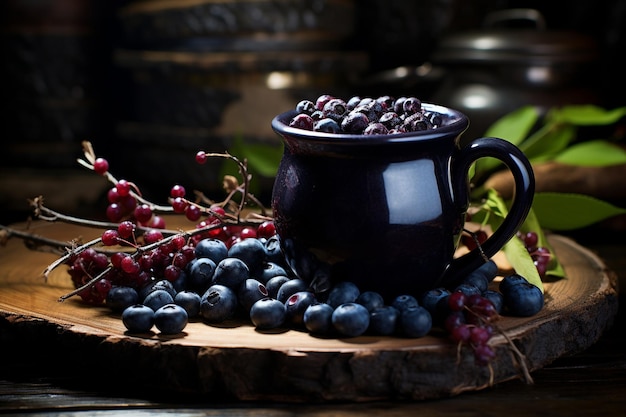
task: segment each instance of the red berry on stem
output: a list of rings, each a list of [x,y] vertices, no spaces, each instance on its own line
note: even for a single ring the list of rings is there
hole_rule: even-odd
[[[165,219],[160,216],[155,215],[150,219],[147,225],[150,227],[157,229],[165,229],[166,226]]]
[[[134,216],[137,221],[143,224],[147,223],[150,219],[152,216],[152,211],[150,207],[146,204],[142,204],[142,205],[137,206],[134,211]]]
[[[158,230],[149,230],[145,232],[144,237],[146,244],[150,244],[154,243],[163,239],[163,234]]]
[[[121,238],[126,239],[130,238],[135,230],[135,224],[130,221],[127,220],[120,223],[117,230]]]
[[[275,225],[273,221],[266,221],[262,223],[257,227],[257,236],[261,238],[269,238],[275,235],[276,233]]]
[[[94,173],[95,172],[101,175],[105,174],[108,170],[109,168],[109,164],[107,160],[103,158],[96,158],[96,159],[93,164]]]
[[[121,206],[116,203],[110,203],[106,210],[106,215],[108,219],[112,222],[116,223],[120,221],[122,219],[123,215],[123,211],[121,207]]]
[[[196,153],[195,159],[198,164],[202,164],[206,163],[207,159],[207,156],[205,152],[204,151],[200,151]]]
[[[196,221],[201,218],[202,213],[201,209],[196,205],[195,204],[191,204],[186,208],[185,213],[186,218],[191,221]]]
[[[462,311],[465,306],[467,299],[467,297],[464,293],[460,292],[453,292],[448,298],[448,302],[449,308],[453,311]]]
[[[185,188],[181,185],[174,185],[170,191],[170,196],[173,198],[181,197],[181,198],[185,196],[186,192]]]
[[[253,228],[249,227],[245,227],[241,230],[240,235],[241,240],[242,239],[255,238],[257,237],[257,231]]]
[[[124,197],[130,194],[131,185],[130,184],[127,180],[122,179],[121,181],[120,179],[116,185],[117,190],[120,196]]]
[[[188,206],[188,203],[181,197],[176,197],[171,201],[171,205],[175,213],[184,213]]]

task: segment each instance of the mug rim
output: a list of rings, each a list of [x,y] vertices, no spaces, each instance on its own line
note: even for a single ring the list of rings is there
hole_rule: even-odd
[[[469,125],[469,119],[465,114],[455,109],[440,105],[431,103],[422,103],[422,107],[429,111],[436,112],[453,118],[451,122],[435,129],[412,132],[389,134],[368,135],[356,134],[319,132],[291,127],[285,122],[297,114],[297,110],[291,110],[280,114],[274,117],[271,123],[273,130],[282,136],[286,135],[300,139],[314,141],[320,143],[332,143],[375,144],[379,143],[408,142],[418,140],[426,140],[449,135],[453,133],[456,135],[463,133]]]

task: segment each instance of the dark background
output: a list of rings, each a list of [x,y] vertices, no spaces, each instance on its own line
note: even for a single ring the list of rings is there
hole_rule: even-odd
[[[219,165],[199,173],[193,169],[193,156],[198,149],[227,150],[237,133],[224,128],[223,111],[255,88],[260,76],[276,70],[298,74],[299,84],[285,95],[263,97],[263,89],[255,93],[259,107],[247,105],[244,115],[253,123],[255,113],[286,111],[285,105],[320,92],[363,95],[408,88],[407,92],[427,101],[443,80],[405,86],[386,82],[378,76],[399,66],[418,66],[429,62],[441,39],[449,34],[482,28],[485,16],[492,11],[514,8],[535,8],[543,14],[550,30],[562,30],[587,35],[598,43],[598,59],[583,80],[592,90],[597,104],[610,108],[626,104],[623,58],[626,47],[626,3],[620,0],[602,1],[577,0],[566,2],[482,0],[478,1],[448,0],[271,1],[263,12],[278,19],[275,25],[261,26],[261,20],[220,27],[211,33],[193,31],[199,23],[195,18],[216,13],[246,13],[253,3],[232,1],[233,9],[211,9],[208,1],[189,2],[176,12],[150,12],[130,20],[123,12],[135,4],[153,3],[157,9],[162,2],[87,0],[7,0],[0,5],[1,44],[0,90],[5,110],[1,111],[2,161],[0,168],[0,224],[23,220],[29,213],[26,199],[43,193],[51,207],[79,214],[104,212],[107,184],[76,164],[82,140],[92,140],[98,153],[108,158],[116,175],[139,183],[147,197],[162,201],[175,181],[210,192],[220,191]],[[142,51],[190,52],[198,56],[226,53],[234,60],[218,68],[197,66],[190,70],[172,62],[155,65],[143,60]],[[260,42],[253,34],[284,35],[279,45]],[[270,134],[244,135],[251,142],[274,143],[277,139]],[[268,49],[286,56],[283,61],[265,61]],[[245,52],[257,57],[251,66],[243,66],[241,57]],[[260,189],[261,197],[268,198],[270,179]],[[297,58],[298,50],[313,57],[310,61]],[[269,120],[261,117],[259,132],[269,126]],[[132,52],[120,59],[119,51]],[[290,15],[303,17],[294,22]],[[297,27],[298,21],[309,27]],[[229,88],[215,88],[227,84]]]

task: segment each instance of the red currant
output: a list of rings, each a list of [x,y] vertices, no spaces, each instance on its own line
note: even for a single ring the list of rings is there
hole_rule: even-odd
[[[158,230],[149,230],[145,232],[144,237],[146,244],[151,244],[159,241],[163,239],[163,234]]]
[[[244,227],[241,231],[239,235],[241,239],[254,238],[258,237],[257,236],[257,232],[254,228],[248,227]]]
[[[135,224],[130,221],[127,221],[129,220],[121,222],[118,226],[117,230],[118,232],[120,237],[124,239],[127,239],[131,237],[135,230]]]
[[[126,196],[130,194],[131,187],[130,183],[126,180],[122,179],[121,181],[120,179],[116,185],[117,190],[119,195],[122,197]]]
[[[112,222],[116,223],[120,221],[122,219],[123,215],[123,211],[121,207],[121,206],[116,203],[113,203],[109,204],[106,210],[106,215],[108,219]]]
[[[176,197],[171,201],[171,205],[175,213],[184,213],[188,207],[188,203],[181,197]]]
[[[200,151],[196,153],[195,159],[198,164],[202,164],[206,163],[207,159],[207,156],[205,152],[204,151]]]
[[[195,221],[199,220],[202,214],[202,212],[200,208],[196,205],[192,204],[187,207],[185,211],[185,215],[189,221]]]
[[[185,188],[181,185],[174,185],[170,191],[170,195],[173,199],[174,198],[180,197],[181,198],[185,196],[186,192]]]
[[[152,210],[147,204],[143,204],[138,206],[137,206],[134,211],[134,216],[137,221],[143,224],[147,223],[151,218],[152,216]]]
[[[262,223],[257,227],[257,234],[259,238],[268,238],[268,239],[276,234],[276,232],[275,225],[273,221],[266,221]]]
[[[103,175],[108,172],[109,166],[109,164],[107,160],[103,158],[98,158],[94,161],[93,166],[94,172],[99,173],[97,174]]]
[[[110,230],[105,230],[102,234],[101,238],[103,245],[108,246],[112,246],[118,244],[120,236],[119,235],[118,231],[113,229],[108,229]]]

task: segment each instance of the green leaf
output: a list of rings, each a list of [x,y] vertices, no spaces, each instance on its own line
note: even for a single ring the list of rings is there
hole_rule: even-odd
[[[506,243],[502,249],[509,262],[518,274],[522,275],[530,282],[543,290],[542,282],[536,267],[528,251],[520,239],[514,237]],[[491,213],[496,215],[487,217],[487,223],[491,226],[492,230],[496,230],[502,223],[508,212],[507,204],[497,193],[495,190],[491,189],[487,191],[487,196],[484,207],[488,207]]]
[[[515,272],[524,277],[532,284],[543,290],[543,284],[540,276],[531,256],[523,243],[520,239],[514,237],[503,247],[503,251],[512,267],[514,268]]]
[[[573,145],[566,149],[554,158],[553,160],[561,163],[582,166],[605,166],[622,164],[626,164],[626,151],[622,148],[610,142],[603,140],[593,140]]]
[[[573,126],[565,124],[551,123],[543,126],[526,140],[518,146],[532,162],[540,162],[548,160],[566,148],[569,144],[576,136],[576,131]]]
[[[493,123],[486,131],[485,136],[490,137],[496,137],[504,139],[514,144],[518,145],[527,137],[532,128],[536,123],[539,117],[539,114],[536,108],[532,106],[524,106],[516,110],[505,115]]]
[[[538,218],[540,223],[544,228],[558,231],[579,229],[609,218],[626,213],[626,209],[620,208],[602,200],[586,195],[581,194],[549,192],[535,193],[533,205],[533,209]]]
[[[593,105],[570,105],[557,109],[553,109],[553,112],[550,112],[549,117],[555,120],[571,124],[576,126],[609,125],[615,123],[621,118],[626,116],[626,107],[621,107],[609,110]]]

